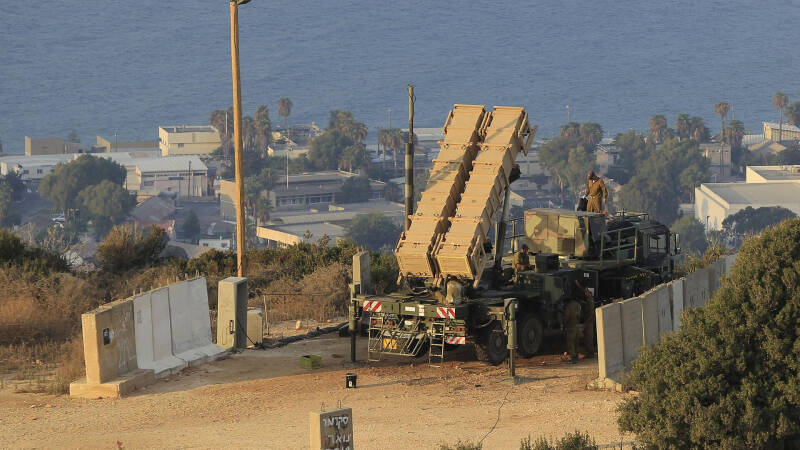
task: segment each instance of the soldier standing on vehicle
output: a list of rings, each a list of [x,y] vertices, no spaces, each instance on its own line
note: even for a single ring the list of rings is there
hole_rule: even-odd
[[[527,244],[523,244],[520,251],[514,254],[514,259],[513,261],[515,274],[521,271],[529,270],[531,269],[529,257],[528,252],[528,248]]]
[[[592,171],[588,171],[588,176],[586,194],[588,197],[587,212],[603,212],[606,201],[608,196],[608,192],[603,180]]]

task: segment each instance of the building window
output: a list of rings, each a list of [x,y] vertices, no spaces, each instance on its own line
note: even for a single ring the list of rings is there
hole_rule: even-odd
[[[143,186],[148,187],[152,187],[154,184],[154,182],[152,181],[145,181],[144,183],[143,181]]]
[[[184,147],[184,143],[179,143],[178,146],[178,148],[182,148]]]
[[[22,170],[22,174],[24,175],[29,174],[29,171],[27,170]]]
[[[43,172],[43,170],[41,169],[37,169],[37,174],[42,174]]]
[[[382,190],[378,190],[376,191],[372,191],[372,196],[370,197],[374,200],[380,200],[384,198],[384,194]]]
[[[320,195],[321,202],[324,203],[331,203],[333,200],[333,194],[326,194],[321,196]]]
[[[308,203],[310,204],[314,204],[322,202],[320,196],[309,196],[308,199]]]

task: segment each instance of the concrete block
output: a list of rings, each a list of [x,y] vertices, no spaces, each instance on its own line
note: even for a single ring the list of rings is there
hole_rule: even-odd
[[[261,344],[263,340],[263,322],[264,318],[262,308],[250,308],[247,312],[247,348],[253,348],[257,345]]]
[[[172,350],[172,340],[171,319],[168,288],[164,287],[150,292],[150,298],[152,313],[153,351],[153,366],[148,368],[152,368],[155,372],[156,378],[161,378],[177,372],[186,367],[187,363],[181,359],[173,355]]]
[[[87,384],[100,384],[115,379],[121,374],[138,369],[136,358],[136,346],[133,307],[133,302],[130,298],[106,304],[88,313],[82,315],[83,340],[87,380]]]
[[[659,315],[658,292],[661,288],[661,286],[639,297],[642,307],[642,320],[643,342],[645,346],[652,346],[658,341],[659,331]]]
[[[721,285],[721,280],[725,274],[725,263],[724,259],[720,259],[711,264],[707,268],[709,275],[709,292],[708,299],[710,299],[716,291]]]
[[[621,309],[620,303],[613,303],[596,309],[596,327],[597,333],[599,378],[619,378],[619,374],[624,368],[623,341],[622,332]]]
[[[726,274],[730,272],[732,269],[736,261],[738,254],[739,253],[736,253],[731,255],[727,255],[725,258],[725,264]]]
[[[639,350],[643,343],[642,303],[640,298],[636,297],[620,302],[621,308],[622,333],[624,364],[626,369],[630,369],[631,362],[638,356]]]
[[[155,383],[155,377],[152,370],[137,369],[114,379],[103,383],[90,383],[84,378],[70,384],[69,389],[71,397],[94,399],[103,398],[119,398],[145,386]]]
[[[217,345],[223,348],[245,348],[247,343],[246,327],[248,290],[247,279],[238,277],[229,277],[219,282],[217,316]]]
[[[681,321],[680,317],[681,313],[684,308],[684,279],[678,279],[670,283],[670,287],[672,316],[672,328],[674,332],[680,329]]]
[[[189,366],[196,366],[209,361],[224,353],[224,350],[211,342],[210,320],[206,285],[203,277],[174,284],[168,287],[170,314],[170,322],[172,333],[172,349],[174,356],[182,360]]]
[[[658,308],[658,322],[659,336],[665,333],[671,332],[673,328],[671,300],[672,283],[663,285],[662,287],[655,291],[656,295],[656,301]]]
[[[369,252],[364,251],[356,253],[353,257],[353,284],[359,286],[359,293],[363,294],[369,292],[371,287],[370,257]]]
[[[153,370],[156,378],[163,378],[186,367],[188,363],[172,355],[172,344],[168,288],[161,288],[133,297],[135,321],[137,364],[139,368]]]
[[[704,306],[709,296],[709,271],[704,268],[688,274],[684,279],[684,309]]]

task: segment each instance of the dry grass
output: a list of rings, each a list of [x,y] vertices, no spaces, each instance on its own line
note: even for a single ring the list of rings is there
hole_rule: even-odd
[[[296,320],[311,319],[322,322],[346,313],[349,296],[348,282],[351,276],[348,267],[338,262],[319,268],[299,281],[287,277],[279,279],[269,284],[266,289],[255,291],[256,297],[250,300],[251,306],[262,307],[266,305],[265,318],[269,323],[275,323],[287,320]]]
[[[85,375],[82,340],[78,335],[75,339],[65,342],[48,341],[32,344],[24,343],[0,346],[0,388],[10,387],[16,392],[45,392],[53,394],[68,393],[69,383]]]

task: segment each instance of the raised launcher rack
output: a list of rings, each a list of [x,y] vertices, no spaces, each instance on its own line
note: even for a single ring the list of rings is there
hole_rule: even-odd
[[[439,142],[441,149],[438,157],[434,160],[429,179],[411,221],[408,231],[401,236],[395,251],[401,275],[412,276],[434,278],[437,272],[432,255],[435,245],[449,226],[449,218],[454,215],[470,169],[478,149],[488,117],[484,106],[476,105],[457,105],[450,112],[443,128],[444,140]]]
[[[482,273],[485,259],[484,243],[498,208],[503,201],[504,191],[508,186],[511,169],[519,152],[526,154],[533,140],[535,133],[531,128],[525,108],[496,106],[490,117],[480,149],[472,164],[471,170],[454,217],[450,219],[451,225],[449,229],[439,241],[434,252],[441,277],[451,276],[472,279],[477,284]]]

